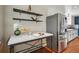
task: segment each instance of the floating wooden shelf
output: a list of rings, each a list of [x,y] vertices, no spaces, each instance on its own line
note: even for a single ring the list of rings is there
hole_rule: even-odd
[[[27,19],[15,18],[13,18],[13,20],[17,20],[28,21],[40,22],[44,22],[40,20],[35,20]]]
[[[26,11],[14,8],[13,7],[13,11],[16,12],[29,14],[39,16],[43,16],[43,15],[38,13]]]

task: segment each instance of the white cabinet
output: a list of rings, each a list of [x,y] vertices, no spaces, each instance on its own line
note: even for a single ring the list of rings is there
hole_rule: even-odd
[[[67,42],[71,41],[72,40],[78,36],[77,34],[77,30],[72,29],[68,29],[67,34]]]

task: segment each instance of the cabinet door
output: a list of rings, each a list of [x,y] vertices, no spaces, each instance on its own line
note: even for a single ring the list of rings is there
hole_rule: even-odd
[[[78,35],[78,30],[75,30],[74,35],[76,38]]]
[[[67,40],[69,43],[70,39],[70,34],[71,33],[67,32]]]
[[[78,36],[78,30],[75,30],[75,36]]]
[[[68,42],[72,40],[72,31],[68,31]]]
[[[72,41],[74,37],[74,33],[72,29],[71,34],[71,39]]]

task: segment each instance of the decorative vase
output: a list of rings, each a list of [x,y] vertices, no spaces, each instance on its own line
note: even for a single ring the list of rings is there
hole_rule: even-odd
[[[16,36],[20,35],[21,33],[22,32],[18,29],[20,28],[17,28],[14,33]]]

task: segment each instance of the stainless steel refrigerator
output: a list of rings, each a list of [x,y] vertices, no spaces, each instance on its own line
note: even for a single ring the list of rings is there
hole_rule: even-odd
[[[49,16],[47,16],[46,21],[46,30],[48,33],[52,33],[53,34],[52,43],[51,40],[47,40],[47,44],[48,48],[50,48],[57,52],[58,51],[58,47],[59,45],[58,44],[60,43],[58,43],[60,39],[59,38],[60,35],[64,35],[66,31],[66,24],[67,20],[66,20],[65,16],[59,13]],[[51,46],[52,44],[52,48]]]

